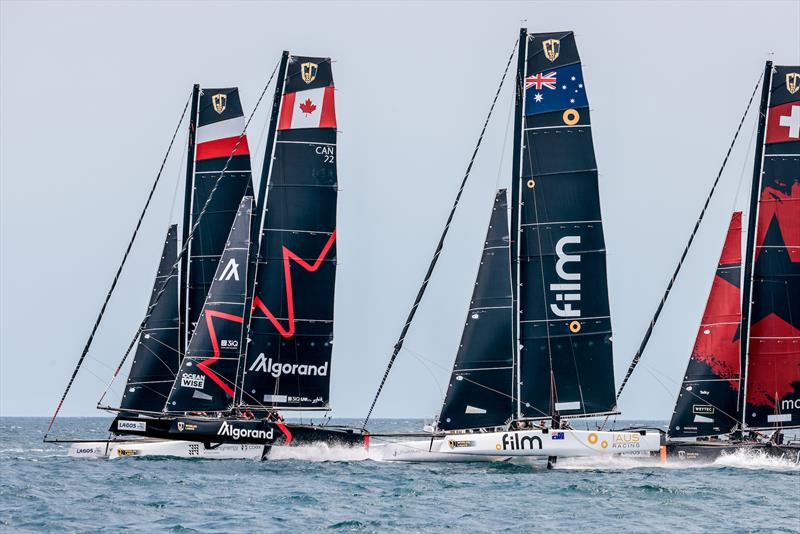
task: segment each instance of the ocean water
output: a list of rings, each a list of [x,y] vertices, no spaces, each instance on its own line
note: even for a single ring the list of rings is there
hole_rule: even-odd
[[[370,460],[362,449],[299,448],[270,461],[143,458],[129,457],[103,461],[66,458],[66,446],[42,444],[46,418],[1,418],[0,423],[0,532],[174,531],[179,532],[427,532],[446,530],[460,532],[578,532],[582,533],[695,532],[800,532],[800,469],[783,461],[754,456],[736,455],[707,464],[671,466],[635,459],[562,459],[553,471],[541,464],[479,463],[389,463]],[[59,432],[62,436],[103,437],[110,420],[97,418],[62,419]],[[371,431],[420,430],[421,420],[375,420]]]

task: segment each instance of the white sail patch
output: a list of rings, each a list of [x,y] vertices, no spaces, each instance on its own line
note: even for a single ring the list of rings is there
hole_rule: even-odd
[[[469,405],[467,405],[465,411],[466,414],[486,414],[487,412],[485,409],[479,408]]]
[[[696,423],[714,423],[714,419],[700,415],[695,414],[693,422]]]
[[[581,276],[579,272],[568,272],[564,269],[566,264],[572,262],[580,262],[582,257],[578,254],[570,254],[564,251],[564,247],[569,244],[580,244],[581,236],[564,236],[556,243],[555,250],[557,257],[555,268],[558,275],[565,283],[556,283],[550,284],[550,290],[555,292],[556,303],[550,303],[550,310],[558,317],[580,317],[581,313],[579,308],[573,308],[573,303],[578,306],[580,302]]]
[[[578,410],[582,407],[580,401],[573,401],[569,402],[555,402],[555,411]]]
[[[205,142],[228,138],[237,137],[242,134],[245,128],[245,120],[244,116],[240,116],[234,118],[209,124],[201,127],[197,129],[196,139],[196,143],[200,144]]]

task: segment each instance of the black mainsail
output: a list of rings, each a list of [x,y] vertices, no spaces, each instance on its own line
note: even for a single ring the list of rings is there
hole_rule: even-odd
[[[120,408],[125,411],[160,412],[168,396],[181,362],[179,351],[179,321],[178,276],[171,270],[177,259],[177,225],[171,225],[168,230],[149,305],[146,323],[140,334],[134,357],[122,398]],[[156,302],[156,296],[163,286],[165,291]]]
[[[522,175],[512,178],[521,181],[520,198],[512,199],[512,209],[519,212],[519,256],[518,260],[519,372],[518,412],[520,418],[544,418],[610,413],[616,409],[605,247],[598,188],[598,175],[593,146],[589,108],[578,50],[573,32],[531,34],[520,43],[520,53],[526,57],[524,88],[518,85],[517,91],[524,91],[522,106],[523,120]]]
[[[238,88],[205,88],[200,91],[197,113],[197,129],[195,133],[194,167],[193,180],[187,182],[187,198],[191,198],[191,205],[184,208],[190,212],[188,224],[184,229],[184,236],[195,224],[212,191],[216,187],[208,207],[195,230],[188,249],[188,264],[184,276],[186,291],[184,336],[186,341],[190,340],[205,301],[239,205],[243,197],[253,195],[250,154],[246,136],[242,136],[245,124]],[[224,168],[224,176],[219,177]]]
[[[496,195],[474,289],[448,389],[437,427],[446,430],[481,428],[503,425],[513,416],[513,360],[512,307],[507,192],[502,188]]]
[[[329,403],[336,263],[336,210],[337,206],[336,125],[333,78],[330,58],[289,56],[286,70],[279,79],[279,87],[283,87],[274,151],[265,161],[272,163],[267,176],[268,192],[263,214],[246,360],[241,391],[241,403],[257,408],[327,409]]]
[[[253,196],[246,196],[241,201],[226,244],[186,353],[164,409],[168,412],[203,412],[226,411],[232,408],[236,379],[244,341],[244,329],[243,320],[246,303],[253,203]]]

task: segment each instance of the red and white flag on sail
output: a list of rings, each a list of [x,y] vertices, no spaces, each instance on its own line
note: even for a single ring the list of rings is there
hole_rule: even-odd
[[[304,128],[336,128],[336,122],[334,98],[334,86],[330,86],[284,94],[283,103],[278,128],[280,130]]]

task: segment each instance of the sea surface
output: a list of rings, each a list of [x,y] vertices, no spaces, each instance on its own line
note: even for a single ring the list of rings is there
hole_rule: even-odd
[[[370,460],[362,449],[301,448],[271,461],[144,458],[131,457],[100,460],[68,459],[66,446],[41,443],[46,418],[1,418],[0,423],[0,532],[94,532],[98,531],[243,532],[513,532],[601,533],[682,532],[800,532],[800,469],[782,461],[755,456],[736,455],[708,464],[671,466],[635,459],[560,460],[553,471],[541,464],[481,463],[389,463]],[[60,421],[60,436],[105,438],[110,420],[99,418],[67,418]],[[374,420],[371,431],[413,431],[421,429],[422,420]]]

